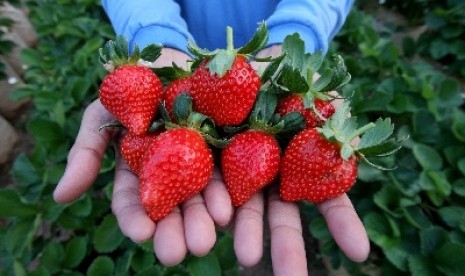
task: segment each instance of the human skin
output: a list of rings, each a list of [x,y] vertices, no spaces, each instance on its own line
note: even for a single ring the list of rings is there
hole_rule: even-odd
[[[216,241],[216,227],[222,228],[233,225],[234,248],[239,264],[248,267],[253,266],[259,262],[263,254],[264,215],[267,219],[271,238],[271,253],[274,275],[307,275],[307,263],[299,209],[296,203],[286,202],[280,200],[277,187],[272,187],[265,192],[259,192],[241,207],[233,208],[220,171],[216,168],[209,183],[203,192],[186,201],[161,221],[154,223],[147,215],[141,204],[138,194],[139,181],[121,157],[116,146],[116,162],[113,195],[111,206],[123,234],[137,243],[153,239],[154,243],[154,251],[159,261],[166,266],[175,265],[183,261],[188,252],[196,256],[204,256],[212,249]],[[113,140],[120,136],[118,130],[106,129],[100,132],[98,127],[114,120],[97,99],[86,108],[76,140],[69,152],[66,169],[53,194],[56,202],[67,203],[78,199],[93,183],[98,175],[104,153]],[[343,194],[337,198],[329,200],[317,205],[318,209],[324,218],[335,241],[348,258],[359,263],[367,259],[370,249],[369,241],[364,227],[347,195]],[[185,53],[172,49],[164,48],[160,57],[153,65],[158,67],[169,66],[174,62],[179,66],[185,67],[190,57]],[[281,45],[275,45],[261,51],[257,56],[263,57],[280,55]],[[256,70],[265,65],[252,61],[252,65]]]

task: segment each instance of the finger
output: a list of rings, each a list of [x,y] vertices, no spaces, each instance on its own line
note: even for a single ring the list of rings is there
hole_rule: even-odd
[[[268,216],[271,239],[271,254],[273,271],[276,276],[287,275],[308,275],[305,246],[302,234],[302,228],[299,210],[297,204],[283,201],[280,198],[277,190],[274,189],[270,191],[268,202]]]
[[[341,196],[324,202],[318,205],[319,210],[326,220],[329,230],[338,245],[348,258],[357,262],[361,262],[367,259],[370,250],[370,246],[366,231],[351,202],[347,195],[345,194]]]
[[[102,158],[110,140],[112,135],[111,130],[99,131],[100,126],[113,120],[111,116],[101,104],[99,100],[95,100],[85,111],[77,138],[69,153],[67,165],[65,171],[54,192],[54,198],[57,202],[62,203],[73,201],[82,195],[92,184],[95,180],[99,172]]]
[[[263,252],[263,222],[264,208],[263,193],[259,192],[243,205],[237,209],[236,214],[234,230],[234,247],[238,261],[244,266],[249,267],[256,265],[261,259]]]
[[[117,158],[117,163],[116,167],[112,200],[112,210],[116,217],[120,228],[123,234],[135,242],[138,243],[146,241],[153,237],[155,230],[155,223],[150,219],[141,203],[139,196],[139,181],[136,175],[131,171],[127,165],[121,158]]]
[[[221,227],[226,227],[230,222],[232,218],[233,214],[233,209],[230,197],[226,188],[223,182],[222,176],[218,168],[215,168],[213,172],[212,178],[207,186],[203,192],[203,197],[204,197],[208,212],[216,224]]]
[[[182,206],[182,210],[184,219],[184,227],[187,247],[192,254],[199,257],[208,254],[214,245],[216,238],[215,225],[206,208],[205,203],[201,195],[199,194],[185,202]]]
[[[154,251],[159,261],[166,266],[173,266],[178,264],[183,261],[187,253],[187,249],[184,234],[183,220],[179,208],[177,208],[163,219],[159,221],[155,230],[154,239]]]

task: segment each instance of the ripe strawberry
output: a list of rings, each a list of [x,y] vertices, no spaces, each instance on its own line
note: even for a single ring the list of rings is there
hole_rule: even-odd
[[[165,91],[163,95],[163,98],[165,106],[171,117],[173,117],[173,107],[175,100],[179,94],[183,93],[185,92],[190,94],[191,92],[191,85],[192,87],[191,79],[188,77],[183,77],[170,82]]]
[[[305,108],[302,96],[298,94],[292,94],[280,100],[278,107],[278,113],[283,116],[292,112],[300,112],[305,117],[306,121],[306,128],[312,128],[320,126],[324,123],[324,119],[326,119],[330,117],[334,114],[335,110],[334,106],[330,102],[319,99],[314,99],[314,106],[319,114],[318,116],[312,108]]]
[[[100,61],[106,69],[110,72],[103,80],[100,86],[99,95],[102,105],[123,125],[131,132],[139,135],[145,133],[148,129],[157,112],[158,104],[162,97],[162,83],[156,74],[150,69],[146,67],[137,65],[140,63],[155,61],[161,54],[161,46],[152,44],[148,45],[141,52],[136,44],[130,55],[128,44],[124,37],[118,36],[115,41],[110,40],[105,44],[103,48],[99,49]]]
[[[119,121],[132,132],[139,135],[145,133],[148,129],[157,112],[158,104],[162,97],[162,84],[158,77],[148,68],[135,65],[125,65],[118,68],[106,76],[100,85],[99,96],[104,107]]]
[[[276,140],[272,135],[260,130],[250,130],[234,136],[231,143],[224,148],[221,155],[221,163],[224,180],[234,206],[239,206],[245,203],[254,194],[265,186],[273,181],[279,171],[280,155],[280,149]]]
[[[335,197],[349,190],[355,183],[357,176],[357,168],[355,155],[346,161],[340,155],[340,146],[325,140],[318,131],[314,128],[304,130],[295,136],[290,143],[285,151],[281,164],[281,179],[280,194],[283,200],[290,201],[307,200],[316,203]]]
[[[403,141],[398,141],[392,138],[388,139],[394,131],[389,119],[383,120],[379,119],[374,123],[370,123],[356,130],[357,124],[355,117],[349,117],[350,109],[347,103],[343,103],[336,111],[334,115],[320,128],[312,128],[303,130],[293,138],[287,147],[282,158],[280,170],[281,176],[280,194],[282,199],[288,201],[306,200],[317,203],[336,197],[348,191],[354,184],[357,178],[357,160],[363,160],[380,169],[384,168],[369,161],[366,156],[384,157],[390,155],[399,150]],[[351,146],[352,141],[364,133],[357,147]]]
[[[194,72],[192,79],[192,90],[194,97],[194,109],[212,118],[217,126],[238,125],[242,123],[248,116],[252,108],[259,90],[260,84],[260,78],[244,57],[238,56],[235,60],[230,70],[222,77],[211,73],[209,69],[205,66],[206,63],[201,64]]]
[[[129,132],[123,136],[121,140],[120,147],[121,154],[123,158],[126,162],[131,170],[137,175],[138,175],[140,171],[141,161],[148,147],[158,134],[159,133],[154,133],[139,135]]]
[[[193,129],[185,128],[177,128],[168,130],[159,135],[149,146],[143,160],[140,175],[140,197],[143,205],[151,219],[155,221],[159,221],[167,215],[178,205],[203,190],[211,177],[213,168],[213,158],[209,148],[203,139],[200,133]]]
[[[194,100],[194,109],[199,112],[212,118],[217,126],[236,126],[241,124],[247,117],[252,109],[261,84],[260,78],[256,72],[249,63],[248,58],[253,58],[252,54],[263,48],[268,38],[268,33],[265,25],[261,24],[257,31],[248,44],[238,49],[234,49],[232,38],[232,30],[229,26],[227,29],[227,48],[209,52],[200,48],[192,43],[189,43],[188,48],[191,53],[198,58],[198,67],[195,68],[192,78],[192,93]]]

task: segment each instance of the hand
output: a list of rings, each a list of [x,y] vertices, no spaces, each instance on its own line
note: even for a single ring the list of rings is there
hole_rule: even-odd
[[[268,203],[267,213],[271,238],[271,254],[273,270],[275,275],[307,275],[307,263],[304,242],[302,235],[302,228],[299,210],[296,203],[285,202],[280,199],[278,189],[272,186],[267,197]],[[317,205],[318,209],[325,219],[332,235],[338,245],[348,258],[357,262],[364,261],[368,256],[370,249],[369,241],[363,225],[347,195],[345,194],[337,198],[329,200]],[[239,262],[247,266],[252,266],[259,262],[262,255],[263,243],[264,194],[260,192],[242,206],[236,210],[234,237],[234,246]],[[277,56],[281,53],[281,45],[275,45],[260,52],[258,57]],[[253,63],[254,68],[264,67],[264,64]]]
[[[116,147],[116,163],[114,185],[112,200],[112,210],[117,218],[119,226],[124,234],[135,242],[142,242],[153,238],[155,253],[162,264],[169,266],[181,263],[188,251],[197,256],[207,255],[216,242],[215,224],[221,227],[225,226],[230,222],[233,211],[230,199],[219,172],[215,171],[212,179],[203,193],[195,196],[184,203],[164,219],[157,223],[153,222],[147,215],[139,200],[138,191],[139,182],[137,177],[131,172],[119,153],[118,147]],[[68,155],[68,163],[64,174],[54,192],[54,199],[60,203],[70,202],[80,197],[92,184],[98,175],[104,153],[111,140],[117,138],[119,134],[118,130],[106,129],[99,133],[99,127],[104,124],[113,121],[111,114],[107,112],[100,102],[98,99],[88,106],[84,114],[78,136]],[[185,54],[172,49],[163,49],[162,54],[155,64],[157,66],[170,66],[173,61],[182,67],[186,66],[186,62],[189,57]]]

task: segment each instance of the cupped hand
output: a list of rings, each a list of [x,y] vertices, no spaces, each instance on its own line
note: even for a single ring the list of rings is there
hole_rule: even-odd
[[[265,211],[265,199],[262,192],[258,193],[242,206],[237,208],[235,216],[234,243],[235,252],[240,263],[246,266],[252,266],[258,263],[262,256],[263,240],[264,215],[268,216],[267,220],[271,238],[271,254],[273,270],[275,275],[308,275],[307,264],[299,207],[296,203],[282,201],[277,187],[271,187],[267,192],[267,210]],[[324,202],[317,205],[318,211],[322,214],[335,241],[348,258],[357,262],[362,262],[368,257],[370,246],[366,231],[351,202],[347,195],[345,194]],[[257,56],[262,57],[277,56],[281,55],[281,45],[274,45],[261,51]],[[267,65],[263,63],[252,62],[252,66],[258,71],[263,70]]]
[[[212,248],[216,240],[215,224],[224,228],[232,219],[233,210],[229,196],[218,171],[214,171],[213,176],[205,190],[187,201],[158,223],[154,223],[148,216],[140,202],[138,193],[139,183],[137,176],[130,170],[120,155],[118,146],[115,146],[116,162],[114,184],[111,207],[116,217],[122,233],[133,241],[138,243],[153,239],[154,245],[154,251],[161,263],[168,266],[175,265],[181,262],[189,251],[196,256],[206,255]],[[99,100],[96,100],[86,108],[77,138],[68,155],[67,165],[64,173],[54,192],[54,200],[59,203],[68,203],[77,199],[88,190],[98,176],[104,154],[111,141],[117,140],[120,134],[118,130],[109,128],[99,131],[100,126],[113,121],[111,114],[104,108]],[[178,66],[185,67],[189,58],[186,54],[170,49],[163,49],[161,57],[156,61],[155,66],[170,66],[174,61]]]

